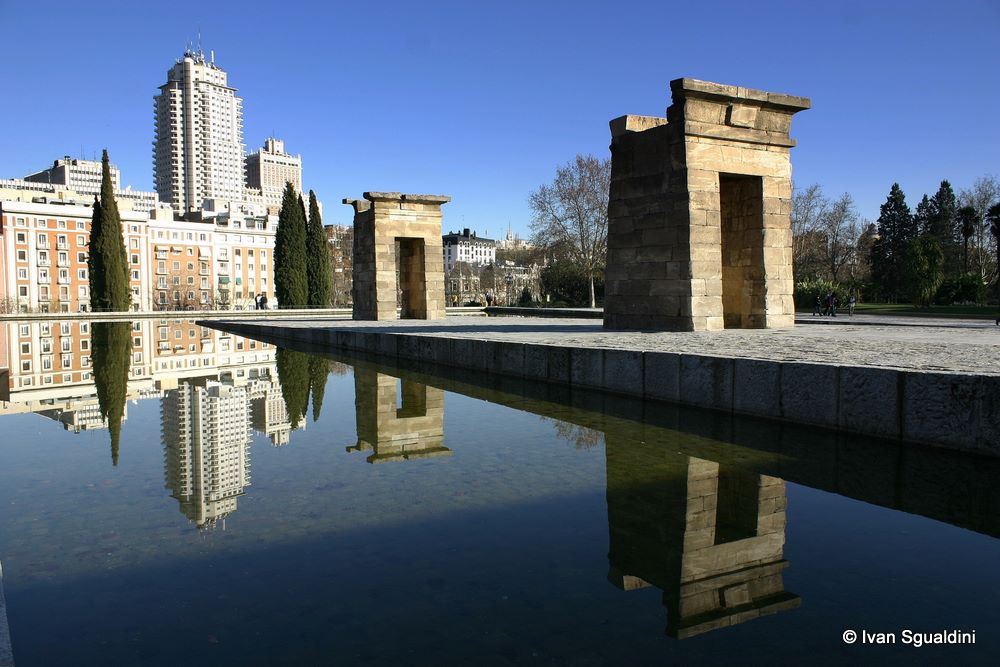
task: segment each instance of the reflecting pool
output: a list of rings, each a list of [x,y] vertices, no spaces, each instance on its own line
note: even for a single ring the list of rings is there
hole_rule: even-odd
[[[628,399],[417,365],[388,367],[371,358],[324,356],[234,336],[179,320],[143,320],[133,323],[56,322],[0,324],[0,559],[16,665],[270,665],[373,664],[509,665],[780,664],[805,661],[994,664],[999,657],[997,588],[1000,583],[1000,464],[993,460]],[[921,646],[905,643],[905,631],[975,633],[975,643]],[[852,645],[842,639],[849,629],[860,634]],[[892,633],[896,644],[873,645]]]

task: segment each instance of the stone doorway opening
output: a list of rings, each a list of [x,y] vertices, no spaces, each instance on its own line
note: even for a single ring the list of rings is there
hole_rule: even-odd
[[[397,264],[397,292],[400,311],[400,319],[427,319],[428,315],[426,292],[425,257],[425,243],[423,238],[416,238],[396,237],[395,242],[395,252]]]
[[[729,328],[766,328],[766,277],[764,257],[764,238],[763,181],[761,177],[736,174],[719,173],[720,216],[721,220],[722,296],[724,327]]]

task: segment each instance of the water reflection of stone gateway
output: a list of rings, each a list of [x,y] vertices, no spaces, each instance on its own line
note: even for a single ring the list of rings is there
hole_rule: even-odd
[[[400,303],[400,317],[406,319],[439,319],[445,316],[444,274],[441,226],[441,206],[452,199],[446,196],[409,194],[390,192],[365,192],[362,200],[344,199],[343,203],[354,207],[353,288],[353,315],[355,320],[396,320],[397,296]]]
[[[610,191],[604,325],[610,329],[718,330],[724,328],[769,328],[793,326],[794,316],[790,217],[791,205],[790,125],[793,114],[810,107],[809,99],[689,79],[671,81],[673,100],[665,118],[626,115],[611,121],[612,178]]]
[[[607,437],[607,453],[610,582],[627,591],[651,585],[661,589],[668,612],[667,633],[674,637],[685,638],[799,606],[799,597],[784,590],[782,573],[788,563],[783,557],[785,530],[785,489],[783,480],[684,455],[635,447],[632,442]]]
[[[354,371],[356,393],[355,397],[358,444],[346,448],[348,452],[373,450],[367,462],[376,463],[451,455],[452,451],[443,446],[443,419],[444,405],[443,390],[358,367]]]

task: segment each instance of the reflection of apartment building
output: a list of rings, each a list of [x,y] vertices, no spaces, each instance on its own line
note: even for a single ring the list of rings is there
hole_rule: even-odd
[[[202,385],[187,381],[166,392],[161,402],[162,431],[165,456],[166,485],[180,504],[181,511],[200,528],[210,527],[236,510],[238,498],[250,483],[250,410],[247,389],[208,380]]]
[[[293,429],[287,407],[276,376],[261,378],[249,384],[248,389],[251,401],[252,423],[253,429],[259,433],[269,438],[273,446],[281,446],[289,444],[292,430],[300,430],[305,428],[305,420],[301,421],[297,428]]]
[[[24,412],[42,413],[63,423],[67,429],[78,431],[98,427],[97,400],[92,378],[90,322],[0,323],[0,415]],[[159,398],[163,391],[175,388],[184,380],[194,377],[209,378],[236,386],[253,385],[261,379],[276,378],[274,346],[238,336],[197,326],[187,320],[143,319],[133,323],[128,392],[129,399]],[[257,387],[254,394],[262,396],[267,392]],[[281,396],[275,381],[273,394]]]

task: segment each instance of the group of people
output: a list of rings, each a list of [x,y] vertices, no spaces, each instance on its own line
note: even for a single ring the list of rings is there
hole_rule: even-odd
[[[813,315],[831,316],[836,318],[839,301],[836,295],[832,292],[828,292],[825,297],[817,294],[814,306]],[[850,316],[853,316],[856,303],[855,295],[851,294],[848,300],[848,311]]]
[[[268,299],[266,293],[261,293],[255,296],[255,310],[266,310],[268,307]]]

